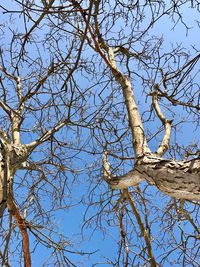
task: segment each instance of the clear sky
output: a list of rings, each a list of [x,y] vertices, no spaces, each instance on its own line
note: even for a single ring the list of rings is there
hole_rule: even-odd
[[[79,262],[77,267],[86,266],[97,266],[102,267],[115,266],[106,259],[114,259],[118,251],[117,243],[120,241],[120,231],[117,219],[118,213],[113,212],[108,204],[111,191],[107,195],[108,187],[104,182],[98,183],[101,179],[99,170],[94,172],[92,178],[88,172],[82,173],[79,178],[72,183],[72,187],[67,191],[69,195],[66,195],[68,205],[71,201],[71,195],[73,198],[72,206],[61,211],[57,211],[52,219],[56,222],[55,227],[55,232],[59,229],[60,233],[68,237],[70,244],[76,244],[74,248],[69,247],[69,250],[82,251],[90,253],[95,252],[89,256],[84,256],[73,253],[69,253],[69,258],[75,262]],[[173,24],[169,18],[163,18],[149,31],[149,35],[163,36],[164,41],[162,51],[168,51],[171,45],[176,46],[181,42],[187,49],[192,51],[191,46],[195,46],[199,51],[198,42],[199,28],[192,30],[195,26],[195,17],[197,15],[194,9],[187,7],[182,9],[182,15],[191,28],[188,32],[182,23],[178,23],[173,30]],[[152,231],[158,240],[161,223],[163,205],[169,201],[169,197],[165,196],[154,188],[150,187],[146,188],[147,183],[142,183],[141,188],[146,190],[146,196],[150,196],[149,200],[150,220],[156,217]],[[178,125],[177,128],[180,130],[178,134],[172,134],[172,144],[178,140],[179,144],[185,145],[193,142],[198,139],[200,132],[196,129],[193,121],[188,121],[183,127]],[[33,266],[54,266],[46,263],[42,265],[48,258],[52,252],[52,248],[45,248],[40,245],[36,246],[36,242],[31,234],[31,250],[34,250],[32,257]],[[80,169],[84,167],[84,161],[90,164],[98,165],[100,157],[92,156],[83,151],[78,159],[72,160],[75,166]],[[143,96],[142,89],[135,92],[138,103],[140,101],[140,109],[142,113],[149,104],[150,99],[146,100]],[[90,82],[79,73],[76,77],[80,79],[84,89]],[[154,243],[153,248],[156,256],[163,252],[163,247]],[[147,124],[155,132],[160,125],[160,121],[156,121]],[[37,123],[34,117],[27,117],[26,125],[32,126]],[[72,131],[68,132],[67,140],[74,141],[76,138]],[[179,239],[181,229],[178,226],[173,229],[176,231],[175,238]],[[67,181],[73,181],[73,175],[70,171],[66,173]],[[82,139],[86,141],[88,137],[89,131],[83,129],[83,135]],[[20,199],[27,198],[27,190],[22,189]],[[44,197],[43,204],[47,209],[48,205],[48,199],[43,191]],[[10,26],[20,30],[20,22],[16,20],[15,27],[12,22]],[[44,61],[48,62],[49,58],[45,53],[45,51],[41,50],[42,58],[44,53]],[[178,257],[176,250],[171,255],[171,262]],[[187,115],[183,110],[179,117],[177,118],[177,122]],[[137,244],[138,241],[136,235],[132,235],[131,242]],[[19,266],[13,257],[12,263],[12,267],[18,267]],[[92,179],[96,179],[93,186],[94,192],[89,184]],[[30,139],[30,135],[27,134],[23,141],[27,143]],[[157,146],[157,140],[151,142],[152,149]],[[8,7],[13,8],[13,1],[7,2]],[[101,218],[98,217],[98,213],[102,208],[103,214]],[[7,42],[10,42],[9,35],[5,28],[5,35],[8,34]],[[91,223],[83,224],[83,221],[90,219]],[[18,173],[19,178],[24,175],[24,171]],[[1,15],[2,22],[8,18]],[[26,70],[21,74],[25,75],[30,70]],[[58,133],[59,138],[63,137],[63,133]],[[34,57],[34,51],[30,51],[30,55]],[[190,227],[186,225],[186,230],[191,231]],[[38,153],[32,159],[37,160]],[[138,204],[139,210],[144,208]],[[48,229],[48,221],[45,221],[47,227]],[[5,21],[8,25],[11,22]],[[139,83],[135,83],[139,88]],[[157,206],[157,210],[154,208],[150,208]],[[131,231],[128,227],[127,232]],[[57,238],[56,233],[53,237]],[[15,247],[16,243],[11,245]],[[170,265],[166,265],[162,267],[167,267]],[[39,34],[43,34],[42,30]],[[89,192],[93,192],[90,196]],[[136,249],[135,253],[139,253]],[[35,137],[38,134],[34,133]],[[29,219],[31,221],[31,214]]]

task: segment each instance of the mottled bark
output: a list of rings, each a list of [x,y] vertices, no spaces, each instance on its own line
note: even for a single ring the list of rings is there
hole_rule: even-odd
[[[131,82],[129,78],[121,72],[117,66],[114,53],[114,49],[108,46],[102,38],[97,42],[94,34],[92,34],[92,29],[89,27],[90,32],[94,42],[96,50],[102,57],[110,69],[117,82],[120,84],[123,94],[128,114],[129,124],[132,134],[132,138],[133,148],[135,152],[136,162],[134,169],[125,175],[123,176],[113,176],[110,171],[110,167],[108,162],[106,152],[103,157],[104,173],[104,178],[112,188],[126,189],[130,186],[134,186],[144,180],[151,184],[155,185],[161,191],[173,197],[192,200],[200,200],[200,160],[196,159],[185,161],[166,160],[161,157],[168,149],[170,140],[171,130],[171,125],[172,121],[167,120],[165,116],[160,109],[157,97],[157,92],[159,87],[156,83],[152,95],[153,106],[158,117],[161,121],[164,127],[164,136],[155,154],[152,153],[147,144],[146,138],[141,117],[135,99]],[[96,32],[99,32],[98,23],[96,23]],[[104,49],[109,57],[103,52]]]
[[[128,112],[129,124],[132,134],[132,142],[136,157],[136,163],[134,169],[125,175],[117,177],[112,176],[110,172],[110,167],[108,162],[106,152],[103,157],[104,173],[104,178],[112,188],[126,189],[130,186],[134,186],[143,180],[145,180],[149,183],[154,185],[163,192],[173,197],[191,200],[200,200],[200,160],[196,159],[185,161],[166,160],[161,157],[168,149],[170,140],[171,130],[171,121],[166,119],[159,106],[157,94],[159,87],[156,83],[152,95],[153,106],[158,117],[161,121],[165,129],[163,138],[155,154],[152,153],[147,144],[142,121],[135,99],[130,79],[119,70],[116,63],[113,49],[108,46],[105,42],[101,42],[103,49],[107,52],[108,56],[107,58],[93,35],[92,34],[96,49],[109,67],[116,80],[120,85],[123,93],[126,107]]]
[[[135,186],[140,182],[144,180],[151,184],[156,186],[159,190],[171,196],[179,199],[196,200],[200,200],[200,158],[189,160],[181,161],[169,160],[161,158],[154,154],[149,153],[142,157],[138,159],[133,170],[129,172],[123,176],[112,176],[109,170],[108,165],[104,164],[104,177],[112,189],[125,189],[131,186]],[[106,161],[106,157],[104,154],[104,162]]]
[[[5,209],[6,208],[7,192],[7,170],[6,157],[5,159],[6,153],[5,148],[2,140],[0,138],[0,217],[2,217]]]
[[[29,152],[25,145],[6,144],[5,142],[0,139],[0,217],[2,217],[5,209],[8,205],[8,194],[12,195],[13,179],[14,174],[16,170],[20,168],[21,164],[26,160],[29,154]]]
[[[173,197],[183,199],[196,200],[200,200],[200,158],[184,161],[166,160],[150,154],[151,155],[144,156],[136,165],[136,170],[139,171],[146,181],[154,183],[161,191]]]

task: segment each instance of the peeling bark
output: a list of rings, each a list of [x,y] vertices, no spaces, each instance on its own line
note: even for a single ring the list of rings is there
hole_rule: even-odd
[[[154,154],[149,153],[142,157],[138,159],[133,170],[122,176],[117,176],[115,177],[110,174],[110,175],[105,176],[108,171],[104,172],[104,178],[112,189],[125,189],[131,186],[135,186],[142,181],[146,181],[150,184],[154,185],[161,191],[171,196],[179,199],[194,200],[200,200],[200,158],[189,160],[181,161],[169,160],[161,158]],[[108,166],[105,165],[106,169]],[[105,162],[105,155],[104,160]]]
[[[29,151],[26,145],[18,144],[19,145],[12,144],[7,146],[9,147],[9,152],[10,156],[9,159],[10,166],[13,170],[14,168],[16,169],[24,162],[27,160],[29,153]]]
[[[8,193],[12,191],[13,177],[15,172],[23,162],[25,162],[29,154],[29,152],[26,146],[27,145],[22,145],[8,144],[4,143],[0,137],[0,217],[2,217],[5,209],[7,207],[8,203]]]
[[[24,267],[31,267],[31,258],[29,242],[29,238],[27,230],[28,224],[22,216],[21,216],[19,208],[15,202],[12,194],[8,193],[8,197],[7,204],[10,214],[12,214],[19,229],[21,233],[22,239],[22,246],[24,254]]]
[[[184,161],[167,160],[159,157],[155,155],[150,154],[143,157],[142,160],[139,160],[135,167],[137,171],[139,171],[144,178],[147,182],[154,183],[157,188],[163,192],[173,197],[181,199],[196,200],[200,200],[200,158]]]
[[[110,171],[110,165],[107,159],[107,155],[104,151],[103,160],[104,178],[110,186],[111,188],[126,189],[130,186],[134,186],[144,180],[151,184],[155,185],[161,191],[173,197],[191,200],[200,200],[200,158],[186,161],[165,160],[161,157],[168,149],[170,140],[171,130],[171,121],[166,119],[159,106],[157,96],[157,92],[160,88],[156,83],[152,94],[153,106],[158,117],[161,121],[164,127],[164,135],[162,141],[157,150],[156,154],[152,153],[148,146],[141,117],[135,99],[133,90],[130,79],[119,70],[117,66],[114,54],[114,50],[106,44],[102,37],[97,41],[91,27],[88,27],[95,46],[95,50],[99,53],[111,71],[116,80],[121,87],[123,94],[128,114],[129,124],[132,134],[132,142],[136,157],[136,163],[134,169],[123,176],[113,176]],[[96,33],[100,33],[97,21],[95,25],[96,29]],[[103,50],[108,54],[106,55]]]

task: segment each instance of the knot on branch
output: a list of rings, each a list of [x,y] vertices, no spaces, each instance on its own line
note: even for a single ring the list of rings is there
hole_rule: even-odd
[[[29,156],[29,151],[26,145],[18,144],[19,145],[13,144],[11,146],[10,144],[9,154],[10,164],[12,167],[16,167],[20,165],[25,161],[26,161],[28,156]]]

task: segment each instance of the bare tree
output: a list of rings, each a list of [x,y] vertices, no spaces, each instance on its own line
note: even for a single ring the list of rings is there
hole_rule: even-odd
[[[175,31],[181,25],[188,35],[191,30],[185,14],[190,11],[195,18],[195,30],[199,32],[199,1],[129,1],[109,1],[105,0],[83,1],[19,1],[15,0],[0,5],[2,21],[1,25],[0,104],[1,109],[0,150],[0,196],[1,242],[0,258],[3,266],[31,266],[31,259],[41,247],[52,248],[50,253],[45,250],[46,257],[42,266],[82,266],[82,256],[87,265],[98,266],[198,266],[200,258],[199,251],[199,241],[200,235],[198,218],[200,194],[200,161],[198,140],[194,139],[199,127],[199,63],[200,55],[198,46],[193,43],[189,46],[176,43],[169,43],[165,35],[155,34],[156,27],[162,27],[163,23]],[[113,228],[119,230],[119,237],[115,236],[116,248],[111,254],[101,256],[94,249],[88,250],[75,244],[69,230],[63,232],[56,223],[58,218],[67,216],[67,212],[76,214],[77,205],[84,215],[79,218],[82,242],[98,228],[105,237],[111,233]],[[187,134],[181,134],[181,130],[187,129],[190,124],[191,134],[190,143],[182,141]],[[75,189],[79,186],[78,195]]]

